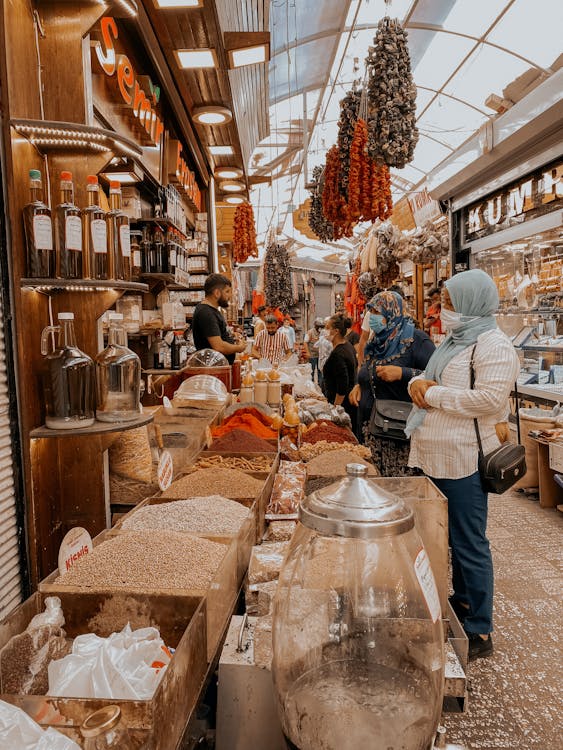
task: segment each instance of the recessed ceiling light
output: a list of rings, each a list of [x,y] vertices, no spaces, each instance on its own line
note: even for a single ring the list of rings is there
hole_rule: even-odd
[[[219,187],[221,191],[226,192],[238,192],[245,189],[245,185],[241,182],[237,181],[227,181],[220,183]]]
[[[229,195],[224,198],[224,201],[229,204],[235,205],[239,205],[246,202],[246,200],[243,196],[239,195]]]
[[[248,65],[263,63],[267,61],[268,55],[268,45],[261,45],[241,49],[228,51],[229,60],[231,68],[236,68]]]
[[[192,116],[195,121],[201,124],[216,125],[229,123],[232,119],[232,113],[228,108],[220,106],[204,106],[193,109]]]
[[[232,167],[223,167],[215,170],[215,177],[220,179],[231,180],[241,178],[243,175],[243,170],[238,168]]]
[[[174,9],[195,8],[203,6],[203,0],[154,0],[155,6],[161,9]]]
[[[232,146],[228,145],[214,145],[208,147],[211,155],[218,156],[229,156],[233,155],[234,151]]]
[[[216,55],[214,49],[182,49],[175,52],[180,66],[184,69],[218,68]]]

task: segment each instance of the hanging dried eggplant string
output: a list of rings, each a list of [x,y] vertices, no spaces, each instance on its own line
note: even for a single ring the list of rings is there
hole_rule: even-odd
[[[264,260],[264,289],[267,305],[275,308],[279,308],[284,313],[288,313],[293,301],[292,298],[291,265],[289,254],[285,245],[273,242],[267,248]]]
[[[368,153],[377,163],[399,168],[403,167],[412,160],[419,135],[416,125],[416,86],[412,78],[410,58],[407,43],[407,34],[398,20],[385,17],[379,22],[373,46],[369,48],[366,63],[369,76],[368,88],[370,117],[369,124]]]
[[[328,221],[323,214],[322,203],[322,196],[325,182],[324,177],[324,169],[320,166],[316,166],[313,170],[312,178],[313,182],[313,186],[310,190],[311,196],[311,205],[308,217],[308,224],[311,229],[323,243],[334,239],[334,228],[331,222]]]
[[[340,115],[338,125],[338,131],[337,144],[339,151],[340,160],[339,189],[340,193],[346,202],[348,202],[349,179],[351,148],[362,94],[362,90],[355,87],[348,92],[340,103]]]
[[[360,101],[358,107],[358,115],[350,148],[349,166],[348,200],[348,215],[351,222],[357,223],[362,217],[362,187],[365,183],[367,173],[369,181],[370,166],[366,152],[368,132],[367,127],[367,94],[364,86],[361,91]]]

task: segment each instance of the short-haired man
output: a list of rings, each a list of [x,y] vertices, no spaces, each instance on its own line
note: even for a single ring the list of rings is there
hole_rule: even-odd
[[[287,337],[282,328],[278,328],[278,321],[274,315],[267,315],[265,321],[266,329],[259,332],[255,339],[252,351],[252,356],[258,359],[265,358],[272,364],[279,364],[280,361],[290,356],[292,352]]]
[[[205,299],[195,307],[192,323],[192,329],[194,344],[197,350],[211,348],[223,354],[231,365],[234,361],[236,353],[246,350],[246,342],[235,339],[228,331],[226,321],[221,309],[228,308],[232,292],[231,280],[220,274],[213,273],[208,276],[205,282],[204,289]]]

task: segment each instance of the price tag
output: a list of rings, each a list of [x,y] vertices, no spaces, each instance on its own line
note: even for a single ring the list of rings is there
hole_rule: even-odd
[[[68,572],[76,562],[84,556],[90,553],[93,549],[93,544],[90,534],[83,528],[79,527],[75,527],[66,534],[61,544],[58,557],[58,563],[59,573],[61,576]]]
[[[170,400],[167,396],[164,396],[163,399],[163,407],[168,409],[172,408],[172,404]]]
[[[436,585],[433,573],[431,569],[429,559],[425,550],[421,549],[416,557],[414,565],[415,573],[420,585],[429,610],[433,621],[436,622],[440,616],[441,610],[438,591]]]
[[[171,484],[173,476],[173,462],[171,454],[167,451],[163,451],[160,457],[157,472],[158,485],[161,491],[165,491]]]

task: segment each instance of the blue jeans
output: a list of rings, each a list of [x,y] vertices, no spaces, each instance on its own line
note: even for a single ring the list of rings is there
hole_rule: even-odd
[[[464,629],[471,634],[487,634],[492,632],[493,591],[494,587],[492,558],[486,532],[488,495],[482,488],[479,473],[477,472],[470,476],[457,480],[441,479],[431,479],[448,499],[449,539],[452,552],[452,582],[454,593],[453,598],[469,606],[469,613],[464,622]]]

